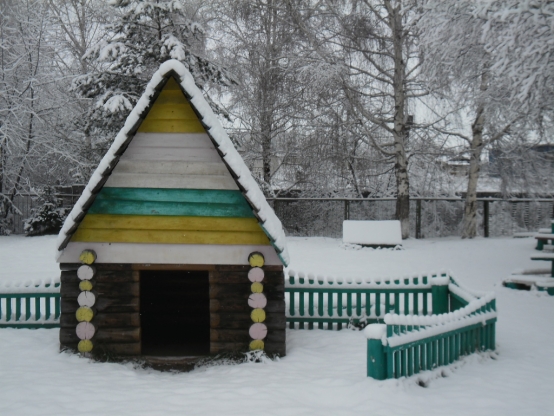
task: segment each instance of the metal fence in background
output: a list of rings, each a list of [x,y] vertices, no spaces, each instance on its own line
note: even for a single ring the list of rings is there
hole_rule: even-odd
[[[40,203],[38,196],[35,194],[19,194],[14,197],[13,203],[21,213],[14,213],[13,215],[12,234],[24,234],[24,226],[25,220],[31,216],[33,208],[36,208]],[[60,201],[62,207],[72,207],[76,202],[80,196],[80,193],[57,193],[52,195],[55,195]]]
[[[287,234],[294,236],[321,236],[338,238],[342,237],[342,220],[394,220],[396,198],[341,199],[311,198],[271,198],[270,202],[282,222]],[[554,199],[516,199],[478,198],[478,219],[480,236],[510,236],[517,232],[532,232],[545,227],[550,227],[550,221],[554,216]],[[464,200],[459,198],[437,198],[413,197],[410,204],[410,235],[417,238],[456,236],[461,235]]]
[[[343,198],[267,198],[282,222],[287,235],[296,236],[321,236],[338,238],[342,237],[342,223],[344,219],[357,220],[393,220],[395,215],[396,198],[367,198],[363,199]],[[479,207],[478,211],[479,233],[483,236],[510,236],[517,232],[533,232],[541,228],[550,227],[550,221],[554,216],[554,199],[520,199],[478,198]],[[410,235],[417,238],[456,236],[461,235],[464,200],[459,198],[435,198],[413,197],[410,203]],[[24,234],[24,222],[39,203],[36,195],[23,194],[15,197],[14,204],[22,213],[13,215],[13,234]],[[81,192],[54,194],[60,199],[63,206],[72,207],[79,197]]]

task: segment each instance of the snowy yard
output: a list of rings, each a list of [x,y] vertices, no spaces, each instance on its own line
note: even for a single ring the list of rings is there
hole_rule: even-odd
[[[281,360],[262,364],[225,365],[176,374],[137,369],[131,365],[96,363],[59,351],[57,330],[26,330],[0,329],[0,373],[3,382],[0,391],[0,415],[243,415],[491,415],[554,414],[551,396],[554,389],[554,298],[541,293],[509,290],[500,286],[500,281],[516,269],[546,267],[548,263],[530,262],[534,240],[501,238],[466,241],[451,239],[408,240],[402,251],[342,248],[340,240],[327,238],[288,238],[293,270],[344,277],[357,276],[404,276],[424,272],[447,270],[462,284],[472,289],[497,291],[499,317],[497,328],[497,359],[474,355],[442,372],[426,373],[403,380],[376,381],[366,377],[366,341],[362,333],[348,330],[338,332],[314,330],[287,331],[287,356]],[[59,273],[54,259],[54,237],[0,237],[0,288],[9,282],[56,278]]]

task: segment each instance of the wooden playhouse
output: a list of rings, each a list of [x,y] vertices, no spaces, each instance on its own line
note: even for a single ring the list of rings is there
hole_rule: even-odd
[[[167,61],[155,74],[107,153],[102,160],[61,230],[58,241],[58,260],[61,270],[61,321],[60,340],[62,348],[119,356],[195,356],[263,349],[269,354],[284,356],[286,352],[284,286],[283,266],[288,262],[284,233],[281,224],[186,68],[177,61]]]

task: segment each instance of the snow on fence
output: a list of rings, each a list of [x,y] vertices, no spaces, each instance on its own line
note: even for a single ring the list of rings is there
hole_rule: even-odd
[[[20,284],[0,286],[0,327],[23,328],[54,328],[60,326],[60,283],[55,281],[41,281],[39,282],[28,282],[24,284]]]
[[[448,287],[449,312],[431,316],[409,315],[401,315],[395,312],[385,315],[383,324],[371,324],[364,330],[367,337],[367,376],[380,380],[409,376],[454,362],[461,357],[475,352],[495,349],[495,325],[497,317],[494,293],[482,294],[473,292],[461,287],[450,277]]]
[[[285,285],[285,290],[287,303],[286,320],[290,328],[309,329],[316,327],[320,329],[341,329],[343,325],[364,323],[368,324],[382,321],[387,313],[406,315],[413,314],[422,315],[447,312],[448,308],[447,290],[450,279],[447,273],[423,275],[401,278],[347,279],[309,275],[289,270]]]

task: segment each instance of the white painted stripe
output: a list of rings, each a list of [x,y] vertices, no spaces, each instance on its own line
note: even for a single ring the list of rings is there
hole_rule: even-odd
[[[178,175],[156,174],[143,174],[123,173],[113,172],[104,186],[109,187],[147,188],[182,189],[203,189],[226,190],[238,190],[236,183],[230,175]]]
[[[162,161],[144,161],[120,160],[112,173],[141,173],[164,174],[189,175],[216,175],[231,176],[227,168],[222,162],[216,163],[204,162],[206,163],[190,162]]]
[[[132,140],[128,148],[143,147],[190,147],[215,148],[209,137],[206,133],[137,133]]]
[[[159,148],[151,147],[130,147],[121,155],[121,160],[149,160],[172,161],[181,161],[185,162],[189,161],[202,162],[216,162],[221,161],[221,158],[215,149],[216,148],[193,148],[171,147],[163,147]]]
[[[83,250],[88,249],[94,250],[97,255],[96,263],[120,263],[143,264],[216,264],[239,265],[248,265],[248,255],[255,251],[263,253],[266,265],[283,265],[272,246],[250,245],[200,245],[117,243],[100,243],[70,242],[62,252],[57,261],[61,263],[79,263],[79,256]]]

